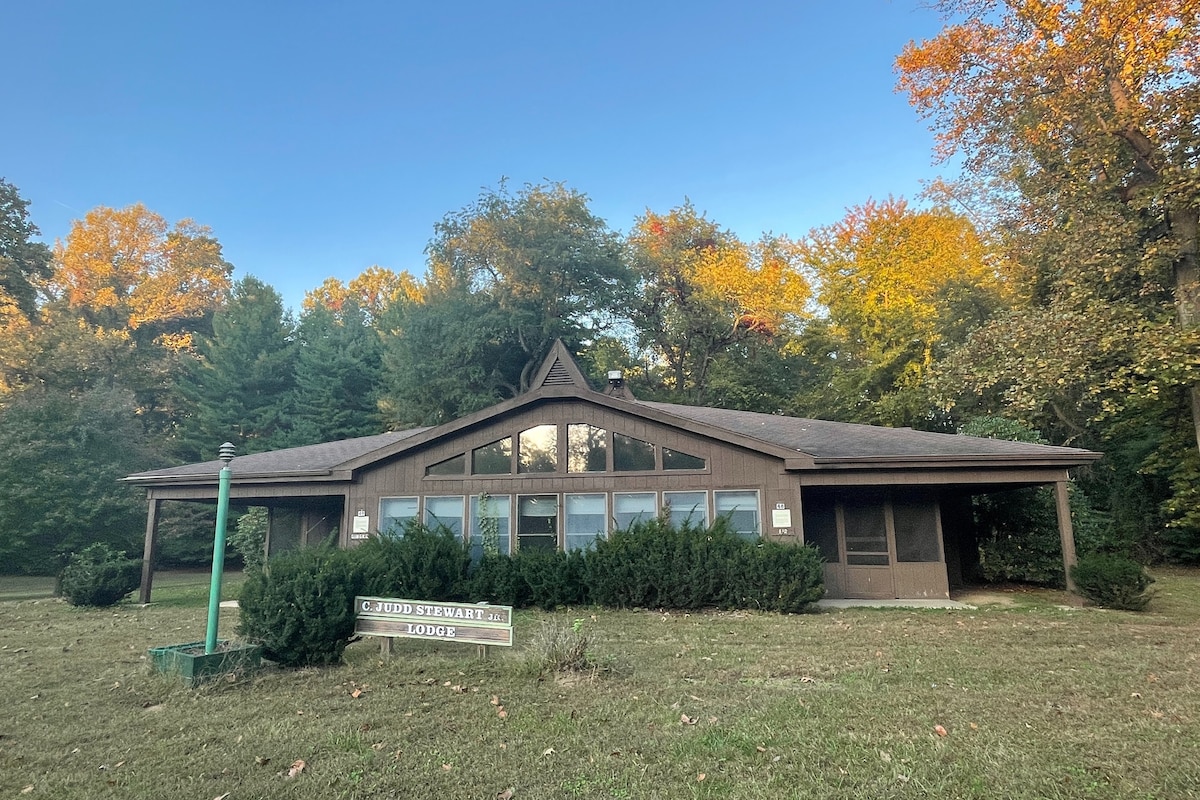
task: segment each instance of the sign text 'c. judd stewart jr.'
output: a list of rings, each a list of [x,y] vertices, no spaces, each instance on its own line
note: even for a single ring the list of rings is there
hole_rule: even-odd
[[[372,597],[356,597],[356,633],[371,635],[410,638],[422,638],[490,645],[512,645],[512,608],[508,606],[438,602]]]

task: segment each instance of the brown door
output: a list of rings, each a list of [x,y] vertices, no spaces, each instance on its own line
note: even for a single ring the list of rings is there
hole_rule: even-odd
[[[844,577],[845,597],[852,598],[882,599],[896,597],[892,571],[893,557],[889,543],[885,505],[879,497],[863,497],[846,500],[842,506],[843,523],[841,527],[844,533],[843,550],[845,558]]]

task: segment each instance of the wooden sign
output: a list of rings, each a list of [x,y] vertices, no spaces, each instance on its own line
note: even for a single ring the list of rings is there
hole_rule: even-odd
[[[512,646],[513,642],[512,623],[512,607],[486,604],[470,604],[360,596],[355,598],[356,618],[355,632],[359,634],[399,638],[416,638],[484,645]]]

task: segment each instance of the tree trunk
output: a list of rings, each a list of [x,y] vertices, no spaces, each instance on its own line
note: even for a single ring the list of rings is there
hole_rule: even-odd
[[[1175,294],[1178,322],[1183,329],[1195,327],[1200,320],[1200,245],[1200,216],[1196,209],[1185,205],[1178,212],[1171,208],[1169,220],[1179,245],[1179,252],[1174,268]],[[1200,448],[1200,385],[1193,384],[1189,389],[1192,416],[1197,447]]]

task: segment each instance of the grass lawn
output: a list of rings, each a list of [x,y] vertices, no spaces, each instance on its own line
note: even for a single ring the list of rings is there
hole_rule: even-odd
[[[513,798],[1186,798],[1200,795],[1200,571],[1160,572],[1157,597],[1143,614],[1065,607],[1057,592],[1016,593],[974,610],[848,610],[797,616],[719,612],[699,614],[574,609],[557,617],[582,621],[602,670],[586,675],[538,675],[526,643],[550,615],[522,611],[516,618],[516,647],[480,662],[473,647],[400,641],[386,663],[372,640],[350,645],[343,667],[297,671],[267,669],[250,678],[190,690],[147,670],[146,648],[204,639],[206,583],[155,582],[155,605],[83,611],[49,599],[0,602],[0,798],[494,798],[511,787]],[[237,611],[223,611],[221,635],[234,633]],[[286,777],[298,759],[305,770]]]

